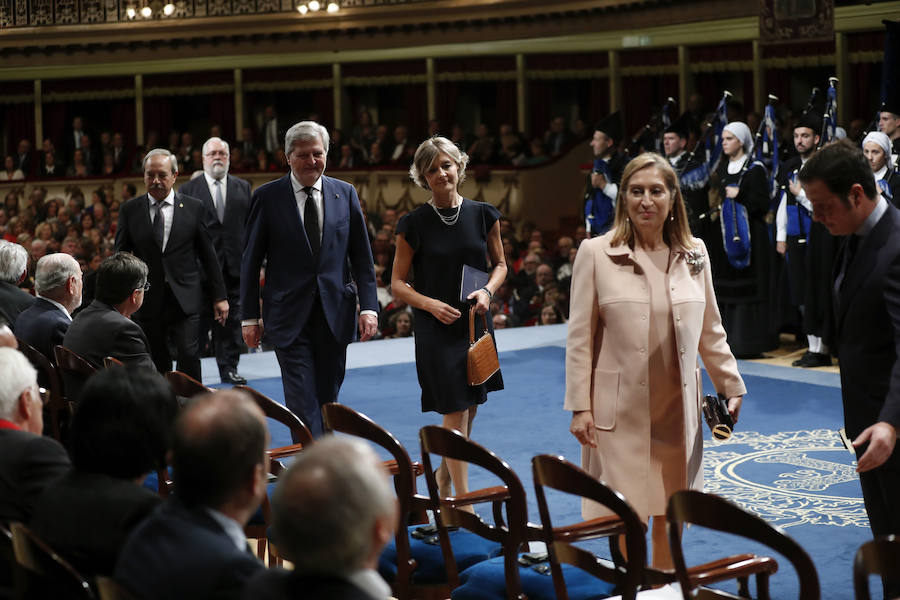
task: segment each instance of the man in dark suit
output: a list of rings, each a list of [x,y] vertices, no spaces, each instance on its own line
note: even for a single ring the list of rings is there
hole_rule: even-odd
[[[38,296],[31,305],[20,314],[16,322],[16,335],[23,341],[33,347],[53,362],[53,347],[61,344],[72,320],[72,313],[81,305],[83,284],[80,264],[71,256],[64,253],[56,253],[44,256],[38,260],[35,276],[35,289]]]
[[[267,341],[274,345],[281,369],[286,405],[302,419],[317,437],[323,430],[320,405],[335,401],[344,376],[347,345],[355,336],[357,301],[362,310],[359,316],[360,340],[368,340],[376,332],[378,305],[373,262],[365,223],[356,190],[347,183],[324,176],[329,137],[324,127],[312,121],[296,123],[286,134],[285,147],[291,168],[290,174],[257,188],[252,198],[241,272],[242,331],[245,342],[252,348],[258,346],[265,326]],[[260,267],[266,258],[266,284],[262,293],[262,322],[260,322]]]
[[[41,435],[43,427],[42,404],[36,380],[36,371],[25,357],[15,349],[2,347],[0,351],[0,522],[5,524],[13,521],[28,522],[38,495],[45,486],[68,471],[70,463],[64,448],[53,439]]]
[[[141,309],[135,316],[146,334],[157,369],[163,373],[172,369],[172,359],[169,353],[168,338],[173,337],[176,350],[176,368],[196,379],[201,380],[199,344],[199,316],[205,281],[208,297],[212,298],[215,318],[220,324],[225,322],[229,309],[219,264],[205,224],[206,210],[201,201],[173,191],[178,169],[176,156],[166,149],[155,149],[146,154],[143,165],[147,193],[123,203],[120,208],[115,243],[116,251],[130,251],[148,265],[150,286]]]
[[[382,550],[387,542],[392,539],[397,525],[396,502],[387,474],[371,447],[359,439],[329,437],[317,443],[299,455],[285,474],[281,476],[272,500],[273,534],[278,540],[279,553],[294,564],[294,570],[273,569],[257,574],[245,588],[244,600],[384,600],[392,595],[390,588],[375,570]]]
[[[221,381],[230,384],[247,384],[246,380],[237,373],[237,367],[243,344],[240,323],[240,273],[245,223],[249,209],[251,187],[248,181],[228,174],[230,156],[228,143],[214,136],[205,142],[202,150],[203,176],[194,178],[180,187],[180,193],[201,200],[205,208],[205,225],[212,239],[224,281],[230,313],[224,324],[213,323],[211,311],[207,309],[201,312],[200,339],[205,339],[212,326],[212,340]]]
[[[62,345],[89,361],[96,367],[101,368],[105,356],[112,356],[127,365],[151,368],[155,368],[149,352],[149,345],[142,329],[129,318],[142,306],[146,290],[148,273],[146,263],[128,253],[118,252],[103,261],[98,269],[96,295],[91,304],[81,310],[68,327]],[[71,398],[76,398],[84,382],[64,375],[66,390]]]
[[[116,580],[137,597],[152,599],[239,598],[248,579],[264,567],[250,551],[242,529],[258,508],[266,491],[267,461],[265,453],[268,437],[263,413],[245,393],[234,390],[227,390],[197,398],[182,412],[176,423],[172,447],[174,482],[179,494],[171,497],[132,532],[119,556],[114,574]]]
[[[0,239],[0,314],[15,332],[15,324],[19,314],[34,302],[35,298],[17,286],[27,275],[28,254],[26,249],[20,245]]]
[[[824,225],[833,236],[848,236],[835,262],[834,298],[835,340],[839,360],[846,431],[860,455],[857,467],[866,508],[874,536],[900,534],[900,453],[896,449],[897,429],[900,425],[900,241],[900,212],[881,196],[862,151],[846,139],[822,148],[806,162],[798,175],[813,209],[813,218]],[[895,583],[885,589],[885,599],[900,596],[900,587]]]

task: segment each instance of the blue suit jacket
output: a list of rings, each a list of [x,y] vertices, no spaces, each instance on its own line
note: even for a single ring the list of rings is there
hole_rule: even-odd
[[[346,344],[352,341],[356,328],[357,295],[361,310],[378,310],[373,260],[367,232],[356,189],[345,182],[322,175],[323,223],[321,248],[317,257],[313,257],[293,191],[290,174],[257,188],[253,195],[247,223],[241,274],[241,303],[244,319],[259,318],[259,269],[266,258],[265,286],[262,292],[262,313],[267,341],[282,348],[294,341],[305,326],[315,298],[319,296],[329,328],[337,341]]]
[[[38,296],[28,308],[21,312],[16,321],[15,333],[18,338],[32,346],[51,361],[55,362],[52,351],[54,346],[63,344],[63,339],[71,321],[57,306]]]

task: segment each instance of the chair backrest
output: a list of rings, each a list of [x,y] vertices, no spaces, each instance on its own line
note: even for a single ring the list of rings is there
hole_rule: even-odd
[[[532,458],[533,477],[539,511],[543,527],[544,539],[553,562],[557,561],[571,564],[621,587],[623,598],[633,597],[642,581],[645,567],[647,550],[644,525],[624,496],[562,457],[544,454]],[[614,516],[600,523],[586,524],[585,532],[602,530],[606,533],[624,533],[628,560],[623,567],[610,568],[596,560],[595,554],[566,542],[568,536],[573,541],[587,538],[577,536],[578,529],[568,527],[565,534],[558,535],[554,530],[544,487],[550,488],[597,502],[613,512]],[[564,599],[568,597],[561,571],[555,568],[553,574],[557,598]]]
[[[136,600],[136,598],[118,583],[114,580],[108,577],[102,576],[97,576],[95,580],[96,589],[100,600]]]
[[[893,535],[879,537],[863,544],[856,553],[854,564],[854,587],[857,600],[869,600],[871,596],[869,590],[869,577],[874,574],[895,581],[900,581],[900,537]]]
[[[114,357],[110,356],[106,356],[103,360],[103,368],[109,368],[115,366],[123,366],[124,363],[120,360]]]
[[[56,366],[45,356],[39,351],[19,338],[17,337],[20,350],[39,373],[38,380],[47,388],[48,400],[45,406],[49,416],[49,433],[58,441],[62,442],[62,423],[66,420],[61,418],[62,415],[70,415],[70,407],[64,398],[62,381]]]
[[[68,589],[76,589],[80,593],[80,597],[94,599],[94,593],[86,579],[63,558],[54,551],[24,525],[20,523],[10,523],[13,549],[16,561],[19,566],[35,576],[40,582],[55,586],[63,585]]]
[[[670,545],[678,581],[685,593],[691,588],[681,544],[681,524],[689,523],[744,537],[768,546],[778,552],[790,561],[796,570],[800,585],[799,600],[820,600],[820,590],[817,572],[811,558],[795,541],[760,518],[718,496],[693,490],[681,490],[670,497],[666,513]]]
[[[212,388],[207,387],[192,377],[180,371],[170,371],[165,373],[165,378],[176,395],[186,398],[192,398],[195,396],[206,393],[210,393],[214,391]]]
[[[541,531],[535,526],[528,523],[526,494],[520,480],[507,463],[482,446],[462,436],[459,432],[437,426],[426,426],[421,429],[419,434],[426,479],[438,529],[450,586],[454,589],[459,583],[458,573],[444,523],[447,515],[457,524],[482,537],[501,544],[504,550],[504,562],[508,593],[511,598],[522,594],[517,558],[523,544],[542,539]],[[474,490],[461,497],[441,498],[432,466],[430,453],[449,459],[463,461],[486,470],[498,478],[504,485]],[[494,523],[489,524],[476,515],[462,509],[473,504],[492,502]],[[506,506],[506,520],[502,513]]]
[[[287,408],[258,391],[248,386],[242,385],[238,385],[233,387],[248,393],[261,409],[266,416],[275,420],[289,428],[294,438],[304,445],[312,444],[314,441],[313,437],[309,429],[306,425],[300,418]]]
[[[53,347],[54,359],[55,361],[63,380],[66,399],[71,402],[76,402],[76,393],[87,379],[96,372],[97,368],[88,361],[71,350],[62,346],[58,345]],[[74,385],[80,386],[74,390],[70,389]]]

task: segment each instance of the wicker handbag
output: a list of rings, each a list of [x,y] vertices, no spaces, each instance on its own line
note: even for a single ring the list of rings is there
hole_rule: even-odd
[[[475,342],[475,307],[469,307],[469,348],[467,354],[467,365],[468,385],[473,386],[483,384],[495,373],[499,370],[499,360],[492,336],[489,331],[485,314],[481,315],[484,322],[484,330],[481,337]]]

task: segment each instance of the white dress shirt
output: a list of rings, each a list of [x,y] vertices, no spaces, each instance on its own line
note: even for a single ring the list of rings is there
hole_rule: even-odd
[[[249,551],[248,542],[243,529],[237,522],[224,514],[212,508],[204,507],[207,512],[223,529],[233,543],[234,543],[238,550],[245,551]]]
[[[221,180],[217,180],[204,171],[203,175],[206,181],[213,203],[214,208],[218,208],[216,205],[216,200],[217,190],[216,181],[220,181],[221,194],[223,203],[223,206],[227,206],[227,174],[223,176]]]
[[[296,178],[291,171],[290,176],[292,187],[298,207],[301,220],[305,227],[305,212],[306,202],[310,199],[304,191],[304,186]],[[312,200],[316,207],[318,221],[319,241],[321,242],[323,223],[322,196],[322,182],[320,177],[312,186]]]
[[[65,306],[54,300],[37,294],[37,297],[41,298],[57,307],[67,318],[71,322],[72,318]]]
[[[175,193],[173,188],[163,202],[159,209],[160,213],[164,219],[163,242],[162,250],[165,249],[172,227],[174,212],[174,197]],[[154,219],[157,213],[157,209],[153,206],[157,200],[148,194],[148,209],[150,216],[151,224],[154,223]]]

